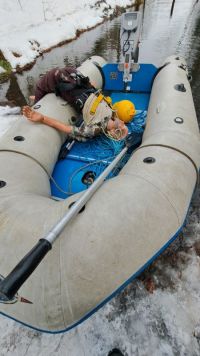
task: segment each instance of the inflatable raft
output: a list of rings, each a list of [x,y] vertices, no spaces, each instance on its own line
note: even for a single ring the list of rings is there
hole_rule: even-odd
[[[125,91],[122,75],[117,64],[107,64],[101,57],[90,57],[79,69],[84,75],[88,75],[98,88],[111,95],[113,102],[123,99],[132,100],[138,113],[143,113],[148,110],[146,124],[141,144],[130,153],[127,160],[115,175],[111,175],[92,196],[79,214],[66,225],[52,249],[19,290],[19,295],[8,303],[0,302],[0,312],[35,329],[48,332],[60,332],[68,330],[87,318],[129,283],[148,265],[176,238],[183,226],[197,181],[200,162],[200,149],[199,132],[186,64],[182,58],[173,56],[167,59],[159,70],[150,64],[141,64],[139,70],[134,73],[129,92]],[[95,164],[90,164],[97,158],[94,154],[94,150],[88,154],[83,143],[76,143],[65,159],[57,161],[60,149],[65,140],[64,135],[52,128],[39,123],[32,123],[21,117],[1,139],[0,146],[0,222],[0,272],[2,280],[34,245],[54,226],[83,194],[88,187],[83,178],[88,172],[96,178],[101,172],[95,171]],[[50,93],[35,105],[35,110],[66,123],[74,114],[73,109],[61,99]],[[70,178],[76,169],[77,173],[71,194],[64,193],[69,187]],[[102,171],[111,162],[104,158]]]

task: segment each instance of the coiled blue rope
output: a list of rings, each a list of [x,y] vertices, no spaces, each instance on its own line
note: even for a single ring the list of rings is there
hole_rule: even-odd
[[[106,135],[102,135],[86,142],[76,145],[76,154],[81,156],[84,151],[84,156],[88,157],[92,157],[91,163],[84,164],[83,166],[74,171],[69,180],[69,185],[68,189],[71,193],[73,180],[80,171],[84,170],[90,166],[94,167],[96,174],[96,176],[100,175],[105,168],[105,165],[108,165],[121,151],[125,145],[125,140],[118,141],[112,140],[105,136]],[[133,133],[133,132],[142,134],[145,126],[147,113],[146,111],[138,111],[133,120],[128,125],[129,133]],[[126,163],[130,157],[130,153],[127,153],[110,175],[106,179],[116,176]]]

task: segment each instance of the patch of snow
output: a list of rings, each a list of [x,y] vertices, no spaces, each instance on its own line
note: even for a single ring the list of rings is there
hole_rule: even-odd
[[[21,110],[20,107],[10,107],[7,105],[4,107],[0,107],[0,116],[11,115],[19,114]]]
[[[19,114],[21,109],[18,107],[10,108],[12,107],[6,106],[4,107],[0,107],[0,138],[3,134],[7,133],[6,132],[14,122],[19,119]]]
[[[75,38],[77,30],[86,30],[102,22],[104,14],[104,10],[107,9],[107,15],[111,14],[116,6],[127,6],[133,4],[133,0],[106,0],[101,2],[101,6],[97,5],[98,1],[94,0],[79,0],[72,2],[60,0],[47,0],[43,1],[39,0],[19,0],[12,1],[4,0],[0,0],[0,21],[1,25],[0,34],[0,49],[6,58],[14,69],[18,66],[23,67],[28,63],[32,62],[37,58],[39,54],[63,41],[69,40]]]

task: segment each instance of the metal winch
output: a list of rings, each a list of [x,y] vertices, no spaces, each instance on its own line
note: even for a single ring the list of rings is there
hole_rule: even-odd
[[[121,20],[120,40],[121,52],[121,60],[118,67],[119,71],[124,71],[123,78],[124,83],[125,81],[125,90],[129,91],[130,89],[129,82],[133,81],[132,80],[132,72],[137,72],[140,67],[138,63],[139,49],[139,43],[141,23],[141,12],[127,12],[122,15]]]

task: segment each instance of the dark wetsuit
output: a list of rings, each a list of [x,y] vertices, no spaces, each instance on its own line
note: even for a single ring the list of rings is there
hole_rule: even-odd
[[[79,112],[81,112],[82,107],[77,104],[77,100],[81,100],[83,105],[87,99],[90,94],[97,90],[89,83],[89,78],[78,75],[76,68],[72,67],[66,67],[61,69],[55,68],[46,73],[38,82],[36,85],[35,96],[35,103],[37,102],[48,93],[54,93],[61,97],[71,105]],[[98,124],[91,127],[83,125],[79,127],[74,126],[71,134],[68,134],[68,136],[79,141],[85,141],[95,136],[99,135],[102,131],[101,127]]]
[[[42,97],[49,93],[54,93],[62,98],[74,107],[77,111],[81,111],[81,107],[77,106],[77,100],[81,100],[84,104],[90,93],[95,91],[95,90],[90,83],[88,77],[85,77],[78,73],[75,67],[66,67],[61,69],[57,68],[54,68],[48,72],[40,79],[36,85],[35,96],[35,103],[39,101]]]

